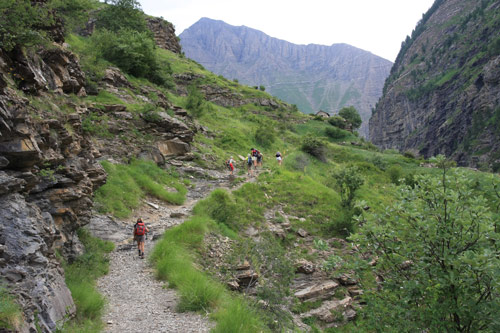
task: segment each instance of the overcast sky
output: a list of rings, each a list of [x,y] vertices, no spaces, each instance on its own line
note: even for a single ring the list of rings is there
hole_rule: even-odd
[[[435,0],[250,0],[139,0],[145,13],[154,16],[161,16],[175,26],[177,36],[189,27],[203,17],[220,20],[237,27],[242,25],[259,30],[270,36],[298,44],[313,44],[330,45],[336,43],[346,43],[373,53],[394,62],[404,37],[410,34],[422,16],[430,7]]]

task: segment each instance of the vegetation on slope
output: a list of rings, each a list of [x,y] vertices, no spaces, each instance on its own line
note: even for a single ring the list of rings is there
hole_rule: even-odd
[[[274,100],[264,92],[209,73],[196,63],[169,51],[154,49],[156,60],[170,64],[162,73],[163,81],[155,80],[156,71],[129,72],[128,79],[132,86],[124,97],[102,91],[88,98],[68,97],[102,106],[108,104],[125,104],[134,115],[155,110],[157,106],[135,99],[135,91],[143,84],[163,94],[174,104],[185,107],[196,120],[208,129],[207,135],[196,135],[194,145],[195,163],[204,167],[221,169],[229,155],[245,155],[252,146],[263,151],[265,168],[255,183],[246,184],[233,192],[217,190],[195,207],[193,217],[183,224],[166,232],[152,254],[158,277],[169,281],[169,285],[178,289],[181,296],[179,311],[209,311],[217,324],[215,332],[285,331],[294,328],[292,314],[300,314],[319,305],[313,302],[302,302],[292,294],[292,283],[295,276],[294,262],[299,259],[315,261],[328,277],[334,279],[344,272],[355,272],[366,293],[361,300],[367,303],[355,322],[346,323],[339,314],[340,331],[402,331],[443,329],[493,331],[499,326],[494,312],[498,307],[498,248],[499,192],[498,177],[465,170],[456,178],[438,168],[424,168],[419,165],[425,161],[390,151],[381,151],[340,126],[338,119],[327,122],[302,115],[293,107],[276,101],[276,106],[263,106],[257,102],[260,98]],[[182,203],[186,191],[175,175],[163,172],[151,163],[134,161],[128,165],[102,163],[109,175],[108,183],[98,191],[97,201],[106,211],[125,216],[146,192],[171,202]],[[104,254],[112,249],[110,245],[91,238],[80,230],[79,236],[86,246],[86,254],[65,267],[67,280],[78,308],[76,323],[69,324],[67,331],[100,330],[99,317],[105,300],[95,292],[94,280],[108,269]],[[68,41],[81,58],[83,66],[96,85],[105,67],[111,62],[127,71],[137,59],[124,63],[113,55],[103,58],[107,43],[117,35],[106,35],[102,40],[69,36]],[[252,296],[228,290],[224,284],[232,277],[231,268],[246,261],[259,273],[259,284]],[[201,91],[207,86],[220,87],[249,102],[238,107],[224,107],[208,101]],[[228,241],[230,248],[219,270],[206,254],[213,238]],[[95,113],[84,122],[84,130],[98,138],[108,137],[107,120]],[[186,88],[187,95],[180,95],[172,87],[172,74],[195,74],[201,76]],[[313,331],[330,330],[313,317],[303,320]],[[268,229],[267,224],[284,226],[287,220],[290,226],[280,238]],[[350,240],[359,245],[346,250],[333,248],[332,237],[338,242]],[[244,232],[250,228],[259,229],[261,241],[247,237]],[[302,229],[315,239],[311,245],[297,235]],[[273,156],[277,150],[284,154],[284,164],[278,167]],[[131,125],[130,132],[145,141],[152,140]],[[123,207],[111,194],[130,195]],[[333,297],[339,299],[349,294],[345,288],[340,288]],[[366,263],[379,253],[379,264],[374,268]],[[32,103],[49,104],[43,97],[32,97]],[[64,108],[53,104],[55,114],[64,114]],[[242,165],[237,167],[237,175],[242,176],[247,172]],[[173,194],[165,190],[165,184],[178,190]],[[438,244],[447,249],[436,255],[435,251]],[[376,275],[385,277],[385,283],[376,283]],[[409,260],[409,270],[403,270],[400,265]],[[321,251],[333,253],[327,258],[320,257]],[[122,138],[125,145],[131,142],[129,138]],[[93,47],[99,42],[103,48]],[[410,233],[416,227],[418,234]]]
[[[71,263],[63,262],[65,273],[66,284],[70,290],[77,309],[75,318],[65,324],[62,330],[65,332],[100,332],[103,328],[101,319],[106,301],[105,297],[98,292],[95,285],[96,281],[99,277],[108,273],[109,269],[109,261],[106,255],[114,249],[114,243],[107,241],[103,241],[90,235],[85,229],[78,229],[78,236],[85,248],[85,253],[77,258]]]

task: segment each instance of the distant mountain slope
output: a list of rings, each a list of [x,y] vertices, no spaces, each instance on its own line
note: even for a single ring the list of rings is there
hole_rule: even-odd
[[[436,0],[434,4],[404,43],[384,88],[384,93],[370,121],[370,139],[377,145],[384,148],[394,148],[417,151],[427,157],[439,154],[445,154],[454,158],[461,165],[478,166],[500,170],[500,0],[471,1],[467,0]]]
[[[271,37],[257,30],[242,26],[236,27],[223,22],[205,18],[203,18],[180,34],[181,44],[186,56],[195,60],[210,70],[231,79],[237,78],[241,83],[258,86],[263,85],[268,92],[292,104],[296,104],[302,112],[311,113],[323,110],[332,113],[337,112],[342,106],[353,105],[357,108],[365,122],[360,132],[367,134],[367,121],[376,102],[381,95],[383,83],[391,68],[391,62],[368,52],[345,44],[336,44],[329,46],[311,44],[307,45],[297,45]]]

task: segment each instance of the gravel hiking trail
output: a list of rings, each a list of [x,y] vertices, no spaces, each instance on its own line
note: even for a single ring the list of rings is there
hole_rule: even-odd
[[[137,247],[132,241],[132,232],[135,219],[140,216],[151,231],[145,243],[145,249],[146,257],[151,253],[155,243],[165,230],[182,223],[191,216],[191,211],[195,204],[217,188],[224,188],[233,190],[245,183],[255,181],[256,177],[248,178],[238,186],[231,188],[231,184],[227,173],[221,173],[213,171],[209,179],[192,179],[193,186],[189,189],[185,204],[179,206],[171,205],[151,199],[127,221],[114,221],[119,226],[114,240],[116,247],[110,255],[110,270],[108,274],[100,278],[97,282],[98,289],[106,298],[108,302],[103,319],[105,326],[105,332],[209,332],[216,324],[209,321],[207,315],[191,312],[177,312],[178,297],[175,290],[168,288],[168,282],[157,280],[154,275],[154,269],[146,258],[140,259],[138,255]]]

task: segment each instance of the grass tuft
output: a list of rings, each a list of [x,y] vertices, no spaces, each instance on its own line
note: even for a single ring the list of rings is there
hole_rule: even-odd
[[[16,331],[20,328],[22,321],[22,312],[20,307],[15,301],[14,297],[8,293],[6,289],[0,286],[0,331],[7,330],[12,330]]]
[[[102,213],[110,213],[119,218],[125,218],[130,216],[133,209],[139,206],[142,198],[148,194],[164,201],[179,205],[184,202],[187,191],[186,187],[179,181],[176,175],[167,173],[166,171],[158,167],[154,162],[142,160],[134,160],[130,165],[115,164],[105,161],[101,162],[108,175],[107,183],[97,190],[95,199],[98,209]],[[166,186],[174,188],[176,191],[167,191]]]
[[[102,329],[101,317],[106,303],[105,297],[99,294],[95,286],[95,282],[97,278],[108,273],[109,269],[109,261],[106,255],[114,249],[114,244],[91,236],[87,230],[83,229],[78,229],[78,235],[85,247],[85,253],[76,259],[71,264],[63,263],[65,274],[66,283],[72,294],[73,299],[76,305],[77,311],[75,318],[64,325],[63,332],[100,332]]]

